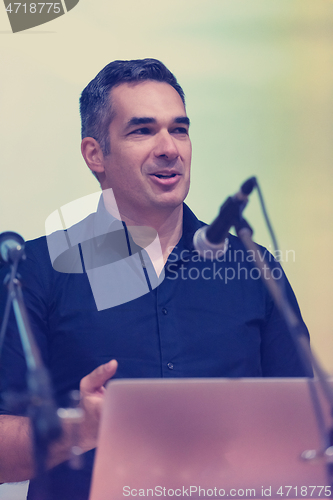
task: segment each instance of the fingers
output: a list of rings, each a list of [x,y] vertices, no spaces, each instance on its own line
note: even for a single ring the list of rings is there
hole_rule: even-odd
[[[82,379],[80,385],[80,390],[83,392],[88,393],[86,392],[92,393],[97,391],[101,389],[104,384],[115,374],[118,366],[117,360],[112,360],[107,363],[102,365],[101,365]]]

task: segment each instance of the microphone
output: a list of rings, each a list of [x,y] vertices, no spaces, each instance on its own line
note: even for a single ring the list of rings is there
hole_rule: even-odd
[[[224,254],[227,249],[228,243],[227,236],[230,229],[235,224],[241,219],[241,215],[248,201],[248,196],[252,191],[256,185],[256,177],[251,177],[243,183],[239,191],[233,196],[228,198],[221,207],[218,215],[210,225],[199,228],[194,235],[193,240],[194,248],[198,251],[201,256],[206,257],[208,254],[212,259]]]
[[[23,238],[17,233],[9,231],[0,234],[0,261],[12,264],[17,263],[21,259],[25,259],[24,248],[25,242]]]

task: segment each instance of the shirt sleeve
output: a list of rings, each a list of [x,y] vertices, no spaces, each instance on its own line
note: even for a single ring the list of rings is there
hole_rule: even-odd
[[[275,281],[284,287],[286,299],[293,310],[299,321],[299,326],[295,331],[293,336],[288,327],[281,313],[275,304],[269,292],[267,291],[266,321],[262,328],[261,347],[262,372],[264,377],[312,377],[313,375],[311,364],[303,356],[299,345],[294,337],[304,336],[309,344],[309,333],[303,320],[301,314],[295,295],[279,263],[275,261],[270,266],[275,277],[282,276]]]

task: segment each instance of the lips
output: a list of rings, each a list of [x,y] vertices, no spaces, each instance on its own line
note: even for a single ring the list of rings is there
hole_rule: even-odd
[[[178,174],[175,173],[171,173],[173,174],[151,174],[161,179],[166,179],[174,177]]]
[[[163,171],[159,171],[154,173],[149,174],[149,176],[154,183],[159,185],[162,186],[171,186],[177,183],[181,177],[181,174],[177,172]]]

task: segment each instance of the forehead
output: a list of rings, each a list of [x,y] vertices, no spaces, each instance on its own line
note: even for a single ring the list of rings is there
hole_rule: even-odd
[[[124,83],[112,89],[110,96],[113,111],[116,120],[127,120],[133,117],[151,117],[157,119],[169,119],[180,116],[186,116],[185,108],[181,98],[177,91],[170,85],[164,82],[148,80],[143,82]]]

